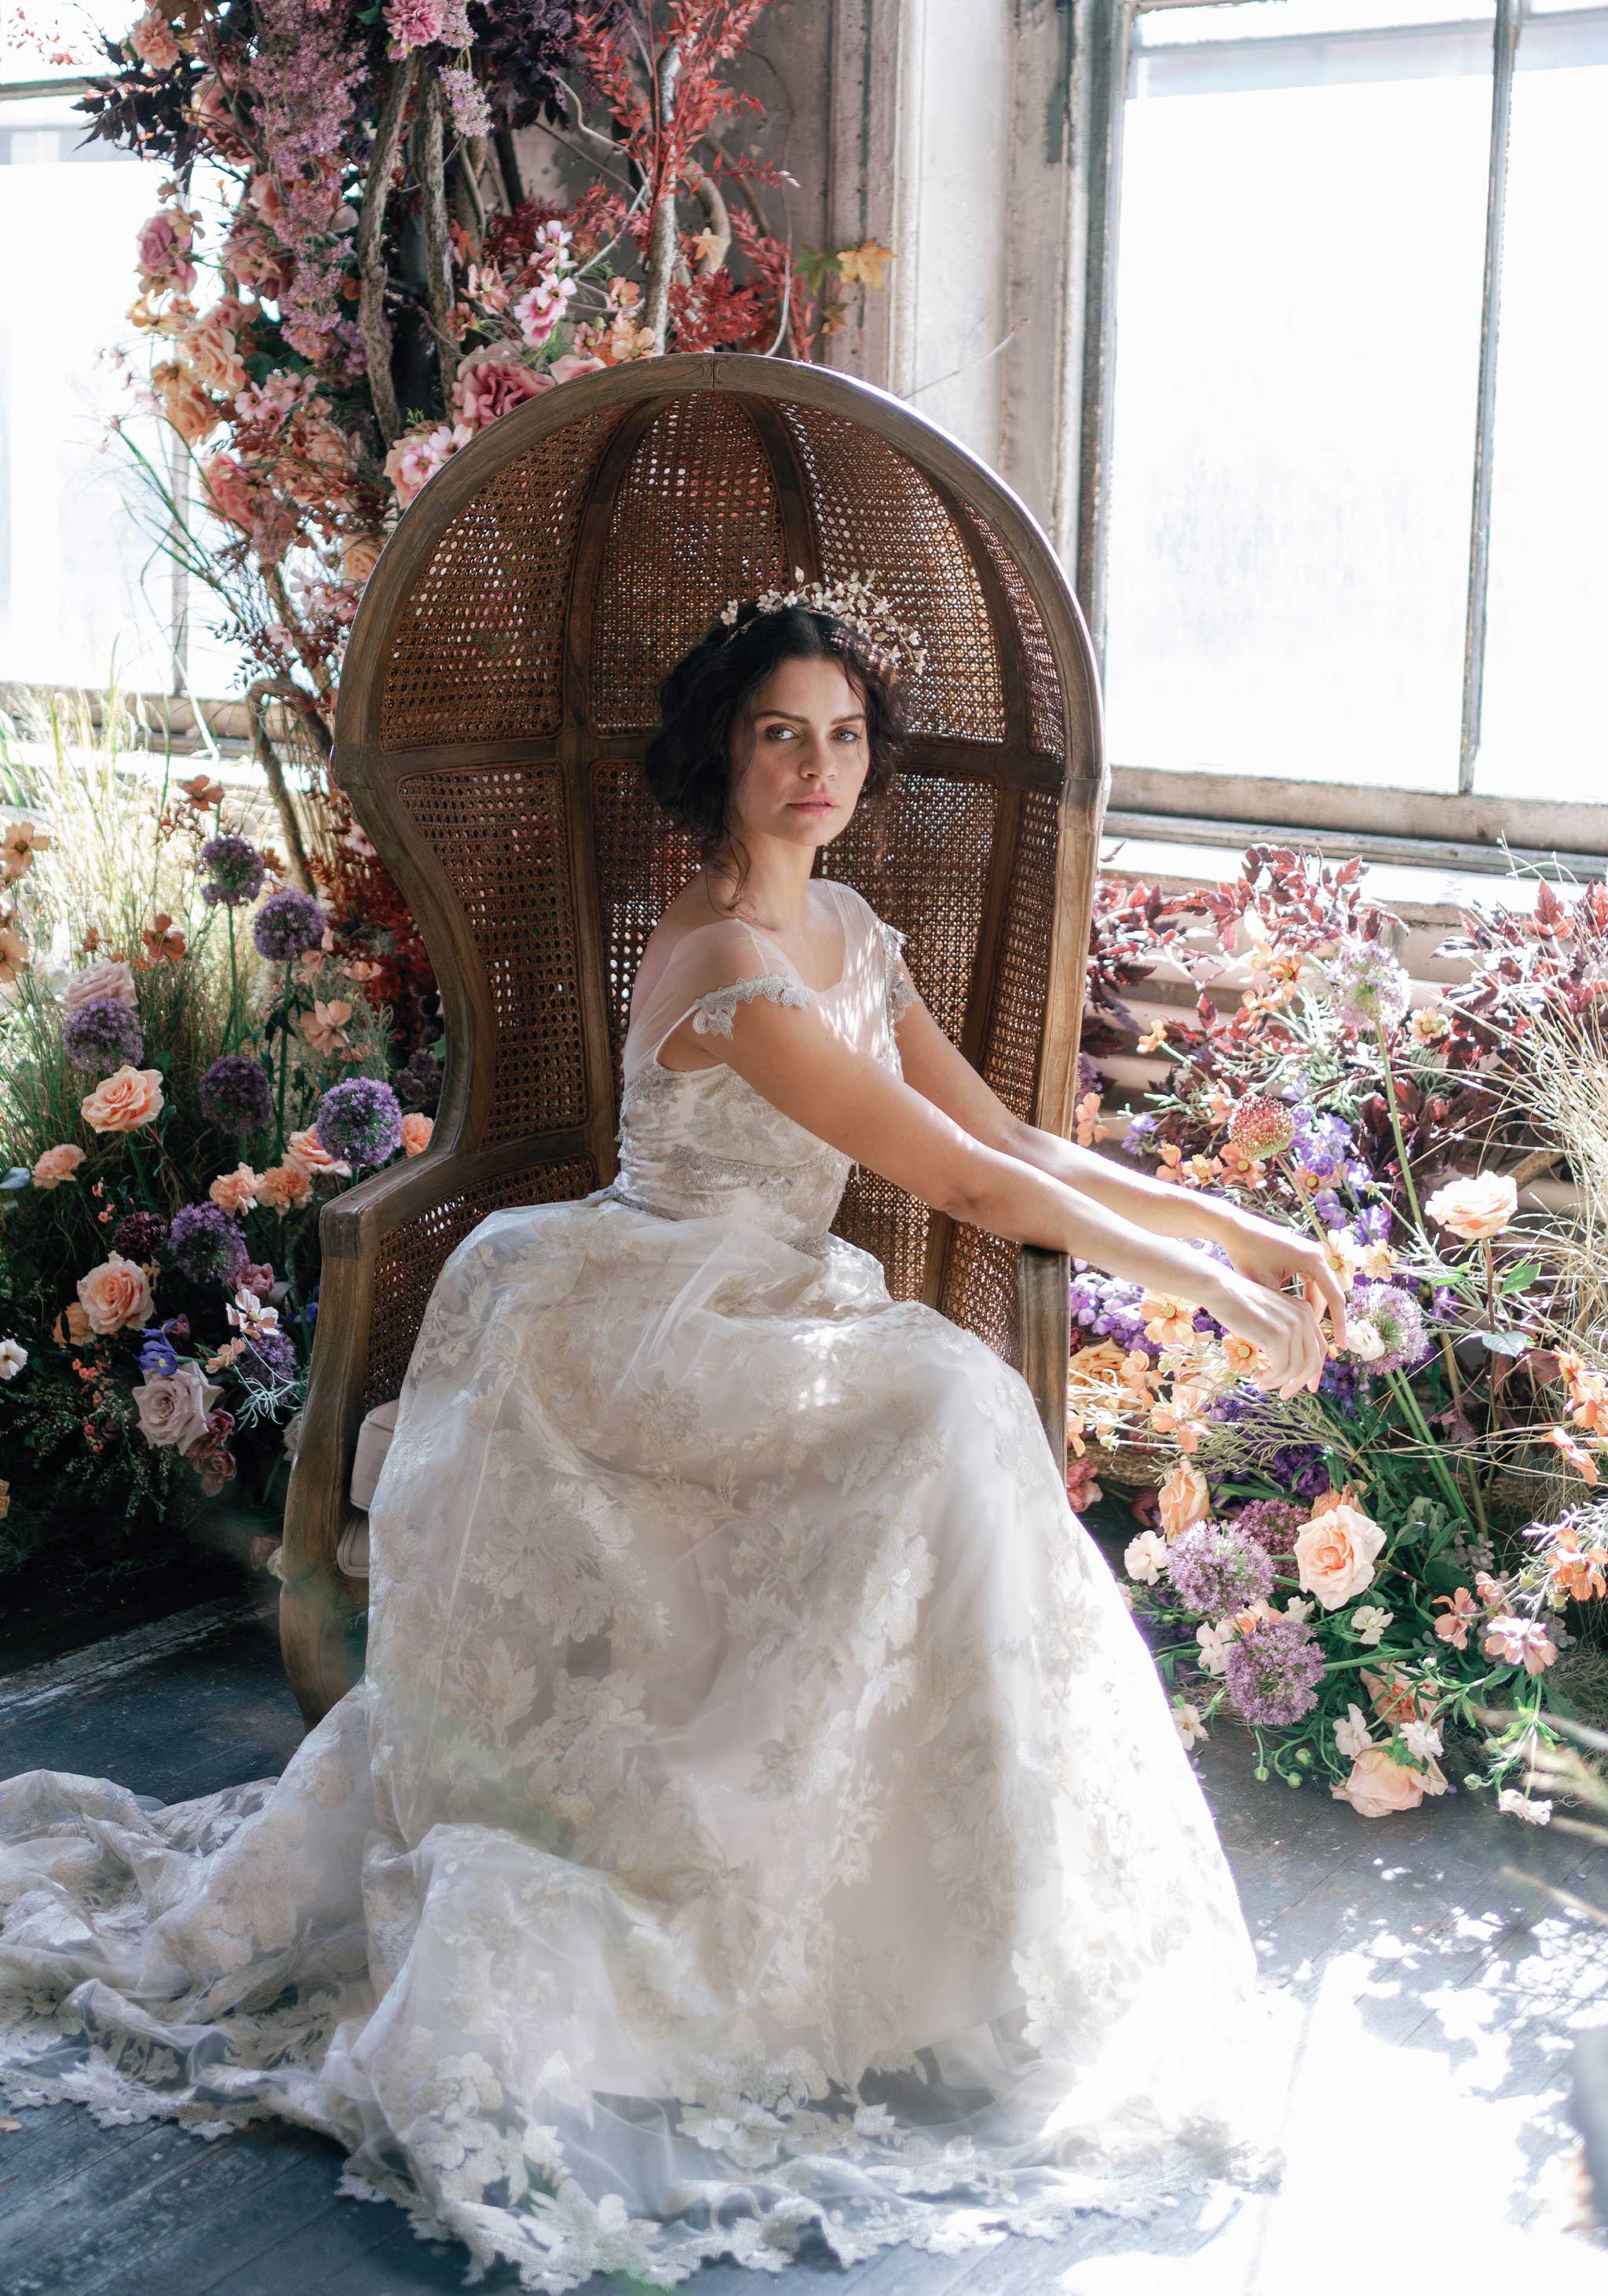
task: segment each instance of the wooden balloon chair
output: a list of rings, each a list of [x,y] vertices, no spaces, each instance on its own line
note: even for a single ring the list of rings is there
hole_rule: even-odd
[[[1065,1135],[1073,1111],[1081,992],[1105,782],[1096,671],[1083,616],[1046,537],[1020,501],[966,449],[890,395],[814,366],[751,356],[699,354],[635,362],[563,383],[509,414],[458,451],[406,511],[366,585],[340,679],[333,771],[423,930],[439,982],[447,1031],[447,1072],[430,1148],[377,1173],[323,1207],[321,1300],[281,1548],[281,1631],[287,1673],[310,1726],[355,1680],[367,1560],[364,1502],[431,1288],[448,1252],[493,1210],[583,1196],[614,1176],[622,1041],[637,963],[656,919],[696,864],[691,840],[658,816],[638,771],[661,677],[728,598],[807,578],[871,573],[927,646],[881,866],[853,819],[821,859],[905,933],[911,972],[938,1021],[1014,1111]],[[1023,1374],[1065,1468],[1068,1260],[958,1225],[859,1168],[841,1204],[837,1231],[879,1257],[896,1298],[922,1298],[983,1339]],[[352,1488],[360,1434],[369,1464],[363,1491]]]

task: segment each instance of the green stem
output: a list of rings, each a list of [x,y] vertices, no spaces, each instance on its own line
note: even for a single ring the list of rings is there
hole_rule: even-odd
[[[282,988],[281,1037],[278,1079],[275,1160],[283,1160],[285,1139],[284,1111],[289,1061],[291,961],[286,960]]]
[[[229,1018],[225,1050],[233,1051],[236,1046],[239,1010],[239,991],[235,938],[235,911],[231,904],[227,908],[227,926],[229,947],[231,986]]]
[[[1392,1370],[1388,1375],[1391,1387],[1426,1447],[1431,1468],[1455,1512],[1467,1521],[1473,1521],[1483,1535],[1485,1525],[1478,1511],[1473,1515],[1448,1468],[1410,1386],[1399,1370]]]

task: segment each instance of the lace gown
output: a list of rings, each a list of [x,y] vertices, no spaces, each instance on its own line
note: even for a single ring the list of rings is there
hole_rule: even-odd
[[[1153,1664],[1104,1559],[1071,1512],[1025,1382],[985,1346],[925,1305],[893,1302],[876,1259],[827,1231],[851,1166],[724,1066],[673,1073],[655,1051],[688,1009],[713,1049],[748,996],[809,1004],[891,1070],[907,984],[894,930],[840,887],[845,964],[833,988],[814,990],[761,934],[744,973],[690,1001],[685,940],[632,1020],[616,1182],[582,1201],[494,1212],[451,1252],[429,1300],[371,1513],[371,1620],[365,1675],[303,1741],[282,1775],[168,1807],[111,1782],[37,1769],[0,1785],[0,2087],[13,2106],[77,2097],[107,2124],[161,2114],[209,2136],[271,2114],[329,2134],[348,2155],[340,2189],[398,2201],[416,2228],[554,2292],[609,2269],[668,2286],[718,2254],[774,2270],[814,2225],[843,2263],[900,2240],[936,2251],[1065,2228],[1086,2209],[1140,2217],[1193,2192],[1276,2179],[1270,2019],[1230,1872]]]

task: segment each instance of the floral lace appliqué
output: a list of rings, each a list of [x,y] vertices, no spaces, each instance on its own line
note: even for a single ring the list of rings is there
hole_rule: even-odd
[[[701,996],[693,1008],[693,1032],[731,1038],[734,1012],[740,1004],[759,996],[783,1005],[806,1006],[812,1001],[812,994],[806,985],[778,973],[740,979]]]

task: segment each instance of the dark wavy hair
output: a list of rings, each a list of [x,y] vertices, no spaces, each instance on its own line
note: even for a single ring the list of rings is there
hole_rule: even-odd
[[[851,625],[796,605],[764,611],[751,600],[739,608],[734,627],[718,619],[667,675],[660,688],[660,722],[644,752],[644,773],[649,790],[665,815],[696,838],[700,861],[705,865],[728,856],[734,862],[739,892],[748,874],[749,858],[733,826],[731,801],[737,765],[734,741],[749,726],[752,695],[783,661],[797,659],[836,659],[865,708],[869,761],[858,803],[869,813],[876,854],[885,833],[886,800],[899,762],[907,728],[897,676]]]

